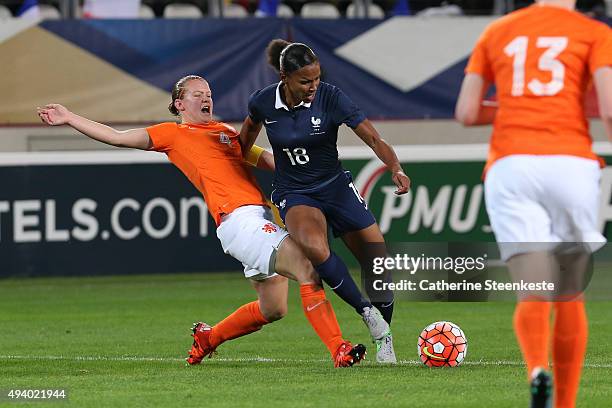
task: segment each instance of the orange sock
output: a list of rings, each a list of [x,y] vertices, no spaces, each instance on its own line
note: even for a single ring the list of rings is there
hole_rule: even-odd
[[[210,341],[212,348],[216,347],[226,341],[249,334],[258,330],[264,325],[269,323],[262,315],[258,301],[253,301],[242,306],[213,327],[210,336]]]
[[[317,334],[327,347],[333,357],[335,353],[343,342],[342,334],[333,309],[330,303],[326,298],[324,290],[316,285],[312,284],[305,284],[300,286],[300,292],[304,313]]]
[[[514,315],[514,329],[525,361],[527,365],[528,380],[531,381],[531,374],[534,368],[541,367],[548,370],[549,341],[550,335],[550,315],[551,305],[549,302],[529,301],[521,301],[517,303]]]
[[[588,323],[583,301],[573,301],[569,302],[558,302],[554,304],[555,311],[553,345],[554,395],[554,408],[571,408],[575,407],[576,400],[588,337]]]

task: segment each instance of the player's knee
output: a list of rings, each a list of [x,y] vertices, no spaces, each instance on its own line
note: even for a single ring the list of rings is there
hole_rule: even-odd
[[[320,283],[320,279],[313,266],[310,260],[303,255],[296,258],[295,263],[295,274],[297,279],[300,284],[313,284]]]
[[[272,308],[270,310],[262,311],[264,316],[268,322],[273,322],[281,319],[286,316],[287,312],[287,305],[279,305]]]
[[[323,239],[314,238],[310,239],[306,239],[301,245],[306,255],[313,265],[318,265],[324,262],[329,258],[330,254],[330,250],[327,241]]]

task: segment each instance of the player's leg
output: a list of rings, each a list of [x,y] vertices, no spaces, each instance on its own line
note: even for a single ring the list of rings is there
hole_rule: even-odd
[[[525,361],[527,365],[527,370],[529,381],[541,371],[549,369],[549,359],[551,298],[549,293],[539,292],[522,292],[517,294],[518,301],[515,310],[513,321],[516,336]],[[533,270],[538,270],[538,276],[548,276],[544,279],[549,282],[553,281],[555,275],[554,271],[555,263],[551,254],[547,252],[534,252],[515,255],[507,261],[508,268],[513,281],[518,282],[522,281],[529,282],[533,280]]]
[[[389,327],[392,317],[394,300],[392,291],[374,291],[371,285],[373,258],[378,257],[385,257],[387,254],[383,236],[377,224],[375,223],[363,229],[346,233],[341,236],[346,245],[358,260],[361,266],[364,285],[374,307],[369,310],[363,315],[364,321],[370,330],[377,348],[376,361],[383,363],[396,363],[397,361],[394,350],[392,333]],[[382,276],[376,278],[391,281],[390,272]],[[380,324],[379,314],[388,325]],[[385,330],[383,332],[376,329]]]
[[[352,182],[352,177],[348,171],[341,175],[328,186],[317,193],[317,198],[322,204],[324,213],[331,227],[335,237],[344,237],[345,241],[352,249],[366,272],[371,270],[372,256],[386,256],[386,250],[383,239],[374,217],[368,209],[364,199],[359,194]],[[373,340],[377,345],[377,361],[388,363],[396,362],[389,325],[377,307],[364,308],[361,314],[363,319],[369,330]],[[391,299],[381,299],[389,301],[384,305],[392,304]],[[369,286],[366,281],[366,291]],[[386,313],[391,312],[387,307]]]
[[[334,253],[330,250],[327,235],[327,223],[324,215],[320,209],[306,205],[295,205],[288,209],[285,216],[285,224],[292,238],[296,242],[313,265],[316,271],[323,281],[341,298],[355,309],[361,315],[365,308],[371,307],[371,303],[365,299],[350,274],[344,262]]]
[[[551,216],[542,205],[541,184],[534,182],[534,177],[539,171],[537,161],[521,156],[510,156],[497,161],[489,170],[485,182],[485,202],[492,228],[499,246],[501,257],[506,262],[513,281],[537,282],[542,280],[555,281],[555,262],[550,250],[555,239],[551,233]],[[552,399],[551,392],[551,377],[548,372],[549,360],[551,298],[549,293],[527,293],[519,293],[513,321],[516,336],[527,367],[527,377],[530,384],[532,407],[547,407]]]
[[[365,348],[361,345],[353,346],[344,340],[333,309],[331,304],[327,299],[319,278],[311,263],[291,237],[287,237],[281,243],[275,255],[275,271],[297,281],[300,285],[300,293],[304,314],[319,337],[329,350],[337,366],[345,366],[357,363],[365,357]]]
[[[323,203],[315,197],[289,193],[277,195],[275,202],[291,236],[314,266],[317,273],[324,282],[342,299],[356,310],[367,322],[371,335],[378,340],[389,331],[388,325],[380,314],[362,294],[349,272],[343,261],[329,249],[327,233],[327,220],[322,210]]]
[[[551,332],[550,320],[551,306],[551,295],[546,293],[536,293],[525,292],[517,294],[518,299],[513,318],[514,331],[525,362],[527,366],[527,377],[530,384],[531,404],[532,408],[551,408],[552,394],[552,380],[549,370],[549,356]],[[515,255],[507,261],[508,267],[513,281],[518,282],[523,281],[528,282],[533,281],[533,269],[539,268],[538,276],[548,275],[546,281],[553,281],[555,263],[553,258],[549,252],[534,252]]]
[[[287,312],[288,280],[287,277],[279,275],[274,275],[270,277],[262,280],[257,280],[251,279],[251,284],[257,293],[258,299],[259,312],[265,321],[269,323],[279,320],[285,316]]]
[[[377,223],[356,231],[347,232],[341,237],[347,247],[358,261],[361,266],[362,272],[364,279],[366,292],[371,302],[381,313],[386,321],[390,324],[392,319],[394,303],[393,291],[374,291],[370,284],[373,262],[374,258],[387,256],[386,248],[384,238]],[[377,275],[377,279],[382,279],[387,282],[391,282],[390,272],[381,276]]]
[[[554,303],[555,316],[554,321],[553,350],[553,368],[555,383],[554,400],[556,408],[575,408],[576,401],[588,338],[588,322],[583,300],[571,301]]]
[[[224,219],[222,223],[217,229],[217,234],[225,252],[233,256],[245,265],[245,276],[252,280],[259,297],[258,301],[247,303],[214,327],[200,323],[194,331],[194,344],[189,361],[192,365],[199,363],[203,357],[203,350],[213,349],[224,341],[248,334],[259,329],[264,325],[283,316],[286,312],[287,286],[287,277],[297,280],[302,284],[301,291],[309,321],[317,320],[315,329],[332,353],[336,366],[349,366],[360,361],[365,355],[365,347],[359,345],[353,346],[342,340],[337,321],[309,261],[305,257],[283,229],[271,222],[272,216],[269,210],[258,206],[246,206],[238,209]],[[287,276],[277,275],[277,271]]]
[[[226,341],[249,334],[260,329],[263,325],[283,317],[287,308],[286,304],[288,283],[286,277],[276,275],[270,267],[275,249],[287,235],[283,230],[266,219],[264,206],[244,206],[227,215],[217,229],[217,235],[221,242],[224,251],[243,263],[245,276],[251,280],[258,294],[259,299],[242,306],[213,327],[201,322],[195,324],[193,330],[194,340],[187,363],[198,364],[206,355],[210,356],[219,345]]]
[[[592,252],[600,248],[605,242],[605,238],[600,234],[597,223],[597,218],[599,203],[599,183],[601,172],[597,161],[571,157],[553,157],[548,159],[551,169],[549,177],[547,196],[551,198],[547,203],[549,212],[553,220],[553,232],[564,242],[555,255],[561,266],[561,275],[558,280],[561,285],[560,296],[554,304],[554,316],[552,351],[554,382],[554,404],[556,408],[575,407],[578,392],[582,368],[588,340],[588,320],[582,295],[592,271]],[[572,189],[567,189],[567,185],[573,185]]]
[[[280,319],[285,316],[287,309],[287,302],[288,282],[287,278],[279,275],[274,275],[261,280],[250,280],[257,294],[258,300],[243,305],[224,319],[212,327],[204,323],[197,323],[194,329],[194,344],[187,360],[189,364],[197,364],[207,355],[211,354],[218,346],[227,341],[244,336],[259,330],[264,325]]]
[[[261,329],[264,325],[279,319],[286,315],[288,279],[278,274],[262,281],[251,281],[257,293],[259,299],[243,305],[214,326],[199,322],[194,325],[193,332],[194,341],[186,362],[192,365],[200,363],[204,357],[209,356],[224,342],[250,334]]]

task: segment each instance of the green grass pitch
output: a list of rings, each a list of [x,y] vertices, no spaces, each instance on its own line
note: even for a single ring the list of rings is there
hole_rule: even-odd
[[[369,360],[351,369],[334,369],[327,351],[311,329],[302,313],[296,284],[291,284],[288,316],[252,335],[223,344],[215,358],[206,360],[199,366],[189,367],[183,362],[191,342],[189,330],[193,321],[201,320],[214,324],[243,303],[253,300],[255,293],[239,273],[6,280],[0,280],[0,388],[4,393],[10,389],[62,388],[68,390],[68,400],[63,402],[14,403],[0,398],[0,406],[157,407],[359,407],[528,407],[524,368],[511,326],[513,303],[432,303],[398,302],[393,325],[396,351],[400,362],[397,366],[381,366],[373,362],[374,352],[365,327],[357,315],[334,295],[330,295],[346,338],[371,346]],[[612,407],[611,302],[589,302],[590,338],[578,407]],[[417,362],[416,341],[421,329],[435,320],[450,320],[460,325],[468,337],[469,349],[465,364],[456,369],[430,369]]]

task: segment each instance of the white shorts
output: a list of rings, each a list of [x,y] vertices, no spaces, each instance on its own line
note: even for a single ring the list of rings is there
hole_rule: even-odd
[[[251,205],[238,208],[222,218],[222,222],[217,228],[216,232],[225,253],[232,256],[243,264],[245,277],[256,280],[263,280],[276,275],[274,267],[275,253],[288,234],[284,229],[274,223],[272,214],[269,208],[262,206]]]
[[[496,161],[487,172],[485,183],[485,195],[486,207],[494,234],[499,245],[502,259],[506,260],[516,254],[552,248],[559,242],[576,242],[587,243],[591,251],[597,250],[607,241],[597,228],[597,219],[599,204],[599,183],[601,172],[598,161],[573,156],[559,155],[512,155]]]

